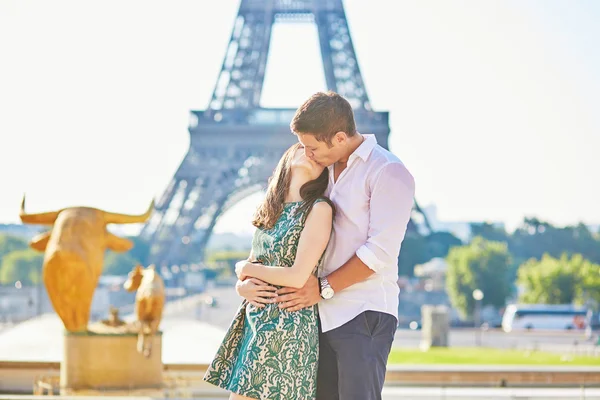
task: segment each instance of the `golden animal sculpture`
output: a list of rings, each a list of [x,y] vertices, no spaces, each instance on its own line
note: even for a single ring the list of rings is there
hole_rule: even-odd
[[[107,248],[117,252],[126,252],[134,246],[130,240],[116,236],[105,229],[108,223],[142,223],[149,218],[154,206],[153,200],[145,213],[140,215],[129,215],[112,213],[93,208],[83,207],[72,207],[50,212],[31,214],[25,213],[25,196],[21,205],[20,217],[23,223],[31,224],[50,225],[52,229],[33,238],[29,246],[39,251],[45,251],[42,273],[45,286],[54,309],[69,332],[82,332],[87,330],[93,296],[103,269],[104,252]]]
[[[165,300],[165,289],[163,280],[152,265],[145,269],[139,264],[129,273],[128,280],[124,283],[124,287],[127,291],[131,292],[137,289],[135,300],[135,310],[139,326],[138,335],[137,350],[146,357],[150,356],[151,352],[152,336],[158,329],[162,316]]]

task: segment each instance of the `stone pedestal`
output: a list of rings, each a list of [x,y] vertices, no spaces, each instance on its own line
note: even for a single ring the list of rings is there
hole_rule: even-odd
[[[157,332],[153,338],[151,355],[147,358],[137,352],[137,335],[133,333],[116,334],[80,333],[65,332],[63,359],[60,370],[60,380],[61,392],[68,393],[83,390],[125,390],[161,388],[163,381],[162,346],[162,332]]]
[[[426,350],[432,347],[448,347],[449,343],[448,339],[449,333],[449,309],[445,306],[423,305],[421,309],[422,323],[422,332],[421,349]]]

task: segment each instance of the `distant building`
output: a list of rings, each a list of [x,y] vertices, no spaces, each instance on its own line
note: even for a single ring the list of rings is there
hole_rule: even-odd
[[[434,258],[423,264],[416,265],[414,269],[414,274],[422,283],[422,289],[429,292],[434,291],[445,291],[446,274],[448,265],[445,259],[438,257],[439,258]]]
[[[444,305],[449,308],[450,312],[451,325],[460,326],[465,324],[457,309],[452,306],[446,287],[446,281],[448,266],[447,261],[443,258],[434,258],[429,261],[415,266],[414,271],[415,276],[412,281],[405,284],[404,293],[401,287],[400,309],[405,319],[411,319],[420,318],[420,307],[425,304],[438,305]],[[501,319],[502,311],[489,305],[482,308],[482,317],[483,321],[494,327],[498,327]]]

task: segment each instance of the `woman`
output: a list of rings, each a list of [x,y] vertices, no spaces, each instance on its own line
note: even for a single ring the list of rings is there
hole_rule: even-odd
[[[253,399],[271,399],[306,400],[315,398],[318,357],[318,318],[316,306],[309,307],[296,312],[282,311],[274,301],[264,306],[243,301],[216,355],[204,376],[205,381],[231,391],[230,400]],[[256,212],[253,223],[257,227],[253,239],[249,260],[238,263],[236,270],[240,279],[255,277],[276,286],[302,287],[311,274],[315,274],[330,237],[334,212],[334,205],[323,195],[328,184],[328,170],[306,157],[301,144],[296,144],[286,151],[270,179],[265,199]]]

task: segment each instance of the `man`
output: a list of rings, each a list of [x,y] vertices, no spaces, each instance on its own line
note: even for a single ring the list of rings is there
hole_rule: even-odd
[[[364,135],[357,132],[351,105],[341,96],[332,92],[314,94],[298,109],[291,123],[291,129],[305,149],[306,156],[329,169],[329,183],[327,195],[337,207],[332,235],[318,279],[312,276],[302,289],[284,288],[277,291],[277,300],[281,308],[295,311],[318,303],[320,319],[320,345],[317,398],[321,400],[371,400],[380,399],[385,376],[387,361],[397,326],[398,294],[397,259],[411,213],[414,195],[414,179],[398,158],[378,145],[374,135]],[[268,295],[262,282],[252,279],[237,284],[238,293],[256,303],[269,303]],[[265,298],[256,297],[256,292],[261,286]],[[254,297],[248,294],[254,289]]]

